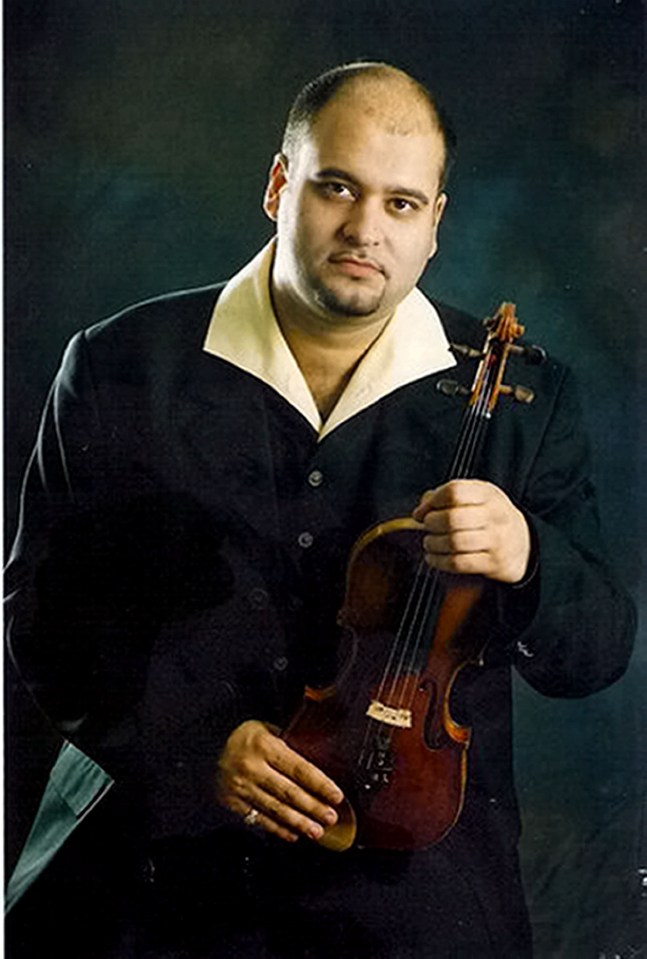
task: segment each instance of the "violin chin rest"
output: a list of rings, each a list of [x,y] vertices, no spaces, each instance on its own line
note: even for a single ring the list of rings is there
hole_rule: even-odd
[[[357,821],[355,813],[349,801],[345,798],[337,808],[338,820],[334,825],[326,828],[321,838],[317,841],[318,845],[335,852],[343,852],[350,848],[355,842],[357,831]]]

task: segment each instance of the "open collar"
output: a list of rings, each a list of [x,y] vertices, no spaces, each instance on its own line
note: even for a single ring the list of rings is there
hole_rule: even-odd
[[[203,346],[205,351],[229,362],[263,381],[300,412],[322,439],[340,425],[400,387],[426,376],[454,366],[455,362],[437,310],[418,288],[414,288],[397,307],[393,316],[362,359],[334,408],[326,419],[322,419],[303,375],[282,333],[273,309],[270,296],[270,275],[275,241],[271,241],[257,256],[228,282],[216,303]]]

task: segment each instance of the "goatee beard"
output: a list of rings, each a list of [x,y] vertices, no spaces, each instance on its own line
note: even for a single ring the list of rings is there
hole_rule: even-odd
[[[379,308],[382,299],[381,295],[375,295],[372,300],[366,301],[360,293],[355,296],[351,296],[341,299],[327,287],[321,286],[314,292],[319,306],[328,312],[338,316],[353,317],[369,316]]]

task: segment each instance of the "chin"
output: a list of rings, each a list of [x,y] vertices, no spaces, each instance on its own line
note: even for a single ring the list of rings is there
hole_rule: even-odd
[[[316,293],[317,304],[328,313],[346,317],[367,317],[372,315],[380,309],[383,299],[381,295],[368,295],[365,291],[352,294],[339,294],[327,287],[321,287]]]

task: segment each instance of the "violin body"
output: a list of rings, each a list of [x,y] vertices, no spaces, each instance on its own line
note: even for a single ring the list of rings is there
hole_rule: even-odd
[[[341,851],[356,843],[364,847],[408,850],[438,842],[450,830],[460,814],[464,798],[470,729],[455,722],[450,713],[450,697],[454,680],[464,664],[479,661],[484,642],[470,634],[469,624],[483,589],[481,579],[437,574],[434,608],[430,610],[430,634],[425,637],[415,661],[403,669],[397,660],[390,663],[395,640],[407,616],[411,582],[421,575],[423,531],[413,519],[396,519],[374,526],[357,541],[349,560],[345,600],[338,619],[345,632],[341,669],[335,685],[322,689],[306,688],[303,703],[283,735],[289,745],[328,774],[343,789],[345,797],[337,825],[326,830],[320,844]]]

